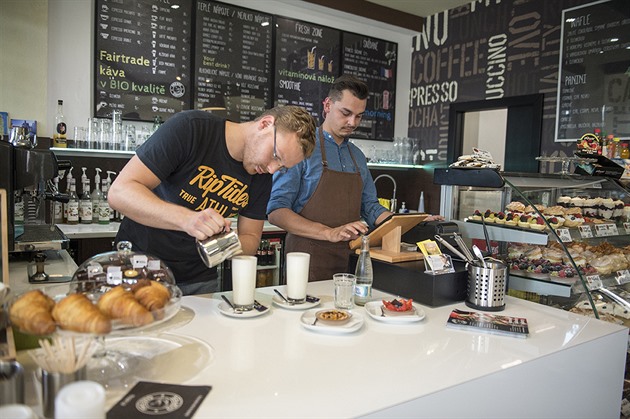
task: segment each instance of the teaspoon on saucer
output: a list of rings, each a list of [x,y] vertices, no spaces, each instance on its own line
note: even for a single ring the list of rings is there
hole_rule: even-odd
[[[229,305],[236,314],[242,314],[243,312],[242,310],[236,309],[234,305],[231,302],[225,295],[221,295],[222,299]]]

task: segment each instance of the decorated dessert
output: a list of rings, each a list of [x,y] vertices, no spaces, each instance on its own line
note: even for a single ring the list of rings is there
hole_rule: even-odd
[[[403,312],[413,310],[413,299],[408,299],[398,298],[390,301],[386,300],[382,300],[383,306],[388,310],[398,312]]]

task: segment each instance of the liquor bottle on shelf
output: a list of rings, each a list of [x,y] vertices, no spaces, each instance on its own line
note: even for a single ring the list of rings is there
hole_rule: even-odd
[[[63,215],[63,206],[62,202],[56,201],[54,201],[53,206],[53,223],[58,224],[62,223],[64,222]],[[54,178],[55,191],[59,191],[59,178],[58,176]]]
[[[99,211],[100,203],[103,198],[103,194],[100,188],[101,183],[101,179],[100,175],[101,169],[99,168],[95,168],[96,173],[94,181],[94,188],[91,193],[92,205],[92,223],[99,223]]]
[[[67,206],[67,224],[79,224],[79,201],[78,196],[76,193],[76,181],[73,177],[68,180],[70,182],[70,186],[69,200]]]
[[[63,148],[67,148],[67,126],[65,118],[63,111],[63,100],[58,100],[57,105],[57,109],[55,117],[55,129],[53,135],[53,147]]]
[[[82,188],[82,193],[79,205],[79,216],[81,224],[91,224],[93,220],[93,207],[92,200],[90,192],[90,180],[85,178]]]
[[[355,272],[356,282],[354,296],[355,303],[359,305],[364,305],[371,299],[371,291],[373,280],[373,269],[370,255],[369,240],[369,236],[363,235],[362,237],[361,252],[357,262]]]
[[[102,196],[99,202],[97,211],[98,215],[98,224],[106,225],[110,223],[110,219],[111,209],[107,201],[108,189],[109,188],[107,179],[102,179]]]
[[[594,135],[597,137],[598,141],[597,150],[597,154],[600,155],[602,154],[603,139],[602,135],[601,130],[600,128],[595,128],[594,131]]]

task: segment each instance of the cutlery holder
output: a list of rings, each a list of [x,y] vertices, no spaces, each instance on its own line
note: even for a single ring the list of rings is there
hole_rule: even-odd
[[[467,297],[464,303],[469,307],[479,310],[486,311],[502,311],[505,307],[505,294],[507,287],[508,270],[506,265],[498,262],[490,261],[486,261],[486,268],[469,264],[467,264],[468,276]]]

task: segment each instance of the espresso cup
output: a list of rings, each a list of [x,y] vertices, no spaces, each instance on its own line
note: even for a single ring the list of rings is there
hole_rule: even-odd
[[[287,277],[286,275],[287,289],[287,294],[289,302],[294,303],[301,303],[305,302],[309,274],[310,254],[299,252],[291,252],[286,254]]]
[[[233,303],[235,309],[246,311],[253,309],[255,296],[257,259],[255,256],[249,256],[242,255],[231,258],[232,269]]]

